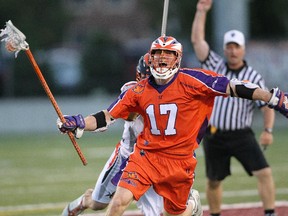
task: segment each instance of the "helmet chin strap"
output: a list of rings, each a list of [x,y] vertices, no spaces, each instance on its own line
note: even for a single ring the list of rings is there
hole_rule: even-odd
[[[155,68],[158,73],[160,74],[164,74],[170,70],[170,68],[166,67],[159,67]]]
[[[157,68],[150,67],[152,68],[150,69],[152,74],[154,78],[163,80],[168,79],[171,77],[177,72],[178,68],[177,68],[171,69],[173,68],[167,69],[168,70],[164,73],[159,73],[159,70],[158,72]]]
[[[152,73],[153,76],[158,79],[167,79],[174,75],[178,70],[178,64],[179,66],[178,62],[176,62],[172,65],[174,66],[168,67],[155,67],[152,65],[151,69],[150,69]]]

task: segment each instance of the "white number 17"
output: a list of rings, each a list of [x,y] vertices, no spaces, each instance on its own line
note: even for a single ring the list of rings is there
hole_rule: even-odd
[[[160,104],[159,109],[160,107],[160,114],[163,115],[168,115],[168,119],[167,126],[164,132],[165,135],[174,135],[176,134],[175,123],[178,108],[177,108],[176,104]],[[149,105],[146,110],[146,112],[148,115],[150,120],[151,126],[151,133],[155,135],[160,135],[161,133],[157,126],[156,118],[155,113],[154,105]]]

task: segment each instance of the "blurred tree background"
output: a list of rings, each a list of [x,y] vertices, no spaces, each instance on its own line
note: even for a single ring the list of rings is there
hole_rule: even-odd
[[[288,15],[287,11],[288,7],[288,0],[276,0],[272,1],[268,0],[250,0],[250,21],[249,25],[252,38],[259,39],[270,39],[274,40],[283,39],[287,39],[288,35]]]
[[[123,0],[128,7],[137,3],[137,8],[130,10],[137,14],[126,15],[128,21],[115,32],[111,33],[112,27],[98,26],[93,24],[93,19],[97,20],[97,13],[91,15],[87,12],[78,10],[77,4],[85,2],[85,0],[79,1],[73,0],[0,0],[1,4],[0,11],[0,24],[4,26],[6,21],[11,20],[22,31],[26,34],[27,40],[47,82],[54,94],[59,95],[91,94],[96,90],[101,90],[110,93],[118,93],[122,83],[134,79],[135,67],[139,57],[146,52],[152,40],[160,35],[162,21],[163,1],[147,0]],[[21,52],[15,60],[11,54],[7,54],[2,44],[0,56],[0,96],[7,97],[41,96],[45,94],[25,54]],[[288,0],[249,0],[249,22],[250,38],[261,39],[285,39],[288,35]],[[193,19],[196,7],[197,0],[170,0],[168,19],[167,34],[175,36],[186,44],[190,44],[191,23]],[[58,74],[66,65],[59,60],[66,57],[66,61],[72,53],[69,49],[79,52],[79,56],[70,60],[76,64],[74,73],[63,72],[62,77]],[[55,72],[49,51],[61,47],[69,47],[65,52],[59,52],[57,57],[59,61],[58,73]],[[85,22],[81,23],[82,29],[75,35],[71,34],[80,17],[88,17]],[[119,14],[114,21],[111,14],[107,14],[100,23],[120,21],[124,19]],[[206,32],[207,40],[211,41],[211,15],[209,14]],[[138,33],[132,22],[138,19],[143,19],[138,22],[143,24],[142,32]],[[106,0],[110,6],[119,5],[120,0]],[[69,2],[77,5],[72,10],[67,6]],[[140,42],[142,38],[148,39],[144,47]],[[134,46],[128,49],[128,44],[133,42]],[[94,1],[86,0],[87,4]],[[138,44],[141,49],[135,49]],[[127,28],[131,33],[126,32]]]
[[[56,46],[62,43],[65,27],[71,18],[65,11],[62,6],[61,1],[55,0],[8,0],[10,1],[1,0],[0,17],[1,25],[4,27],[6,21],[11,20],[16,27],[23,31],[26,36],[32,52],[39,50],[51,49],[51,47]],[[24,53],[19,53],[16,60],[10,57],[12,54],[8,56],[6,52],[2,50],[0,70],[5,70],[2,73],[2,88],[4,85],[7,89],[2,89],[2,95],[17,97],[26,96],[32,96],[43,95],[43,90],[33,69]],[[53,83],[51,75],[51,71],[44,59],[39,59],[38,63],[44,76],[49,84],[50,88],[53,89]],[[36,61],[38,61],[37,56],[35,54]]]
[[[84,88],[80,91],[84,93],[88,92],[96,86],[96,90],[104,89],[109,92],[119,91],[120,90],[114,87],[121,86],[125,80],[122,80],[121,72],[124,71],[124,59],[121,53],[121,45],[109,37],[109,35],[95,33],[92,37],[87,40],[87,46],[83,53],[82,64],[83,70],[86,71],[84,79],[85,85],[81,86]],[[97,49],[94,48],[97,47]]]

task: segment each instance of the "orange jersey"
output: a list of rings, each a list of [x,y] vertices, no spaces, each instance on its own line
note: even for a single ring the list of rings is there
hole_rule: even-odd
[[[151,76],[147,79],[143,80],[119,96],[119,98],[107,109],[114,118],[126,118],[130,112],[136,112],[142,115],[144,120],[144,128],[138,137],[137,142],[138,148],[150,151],[154,151],[176,157],[191,155],[198,146],[200,139],[200,133],[205,130],[212,111],[215,96],[226,96],[226,89],[229,81],[226,77],[217,74],[211,71],[200,69],[189,69],[185,68],[179,70],[168,84],[159,86],[154,82],[154,78]]]

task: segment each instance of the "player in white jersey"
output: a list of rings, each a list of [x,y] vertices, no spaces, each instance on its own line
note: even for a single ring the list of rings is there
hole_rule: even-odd
[[[80,214],[86,209],[91,209],[96,211],[105,209],[109,204],[116,189],[117,184],[131,152],[133,151],[137,136],[143,130],[143,120],[141,116],[136,116],[135,114],[131,114],[129,121],[125,121],[123,134],[121,139],[116,146],[114,151],[106,163],[97,181],[94,189],[88,189],[85,193],[75,200],[68,204],[62,212],[62,216],[75,216]],[[144,215],[151,216],[151,215],[155,216],[160,215],[163,209],[163,198],[156,193],[151,187],[137,203],[137,205]],[[136,69],[136,80],[138,81],[150,75],[150,69],[146,64],[144,58],[148,58],[148,56],[141,57]],[[124,84],[121,89],[121,92],[124,92],[137,83],[136,81],[131,81]]]

